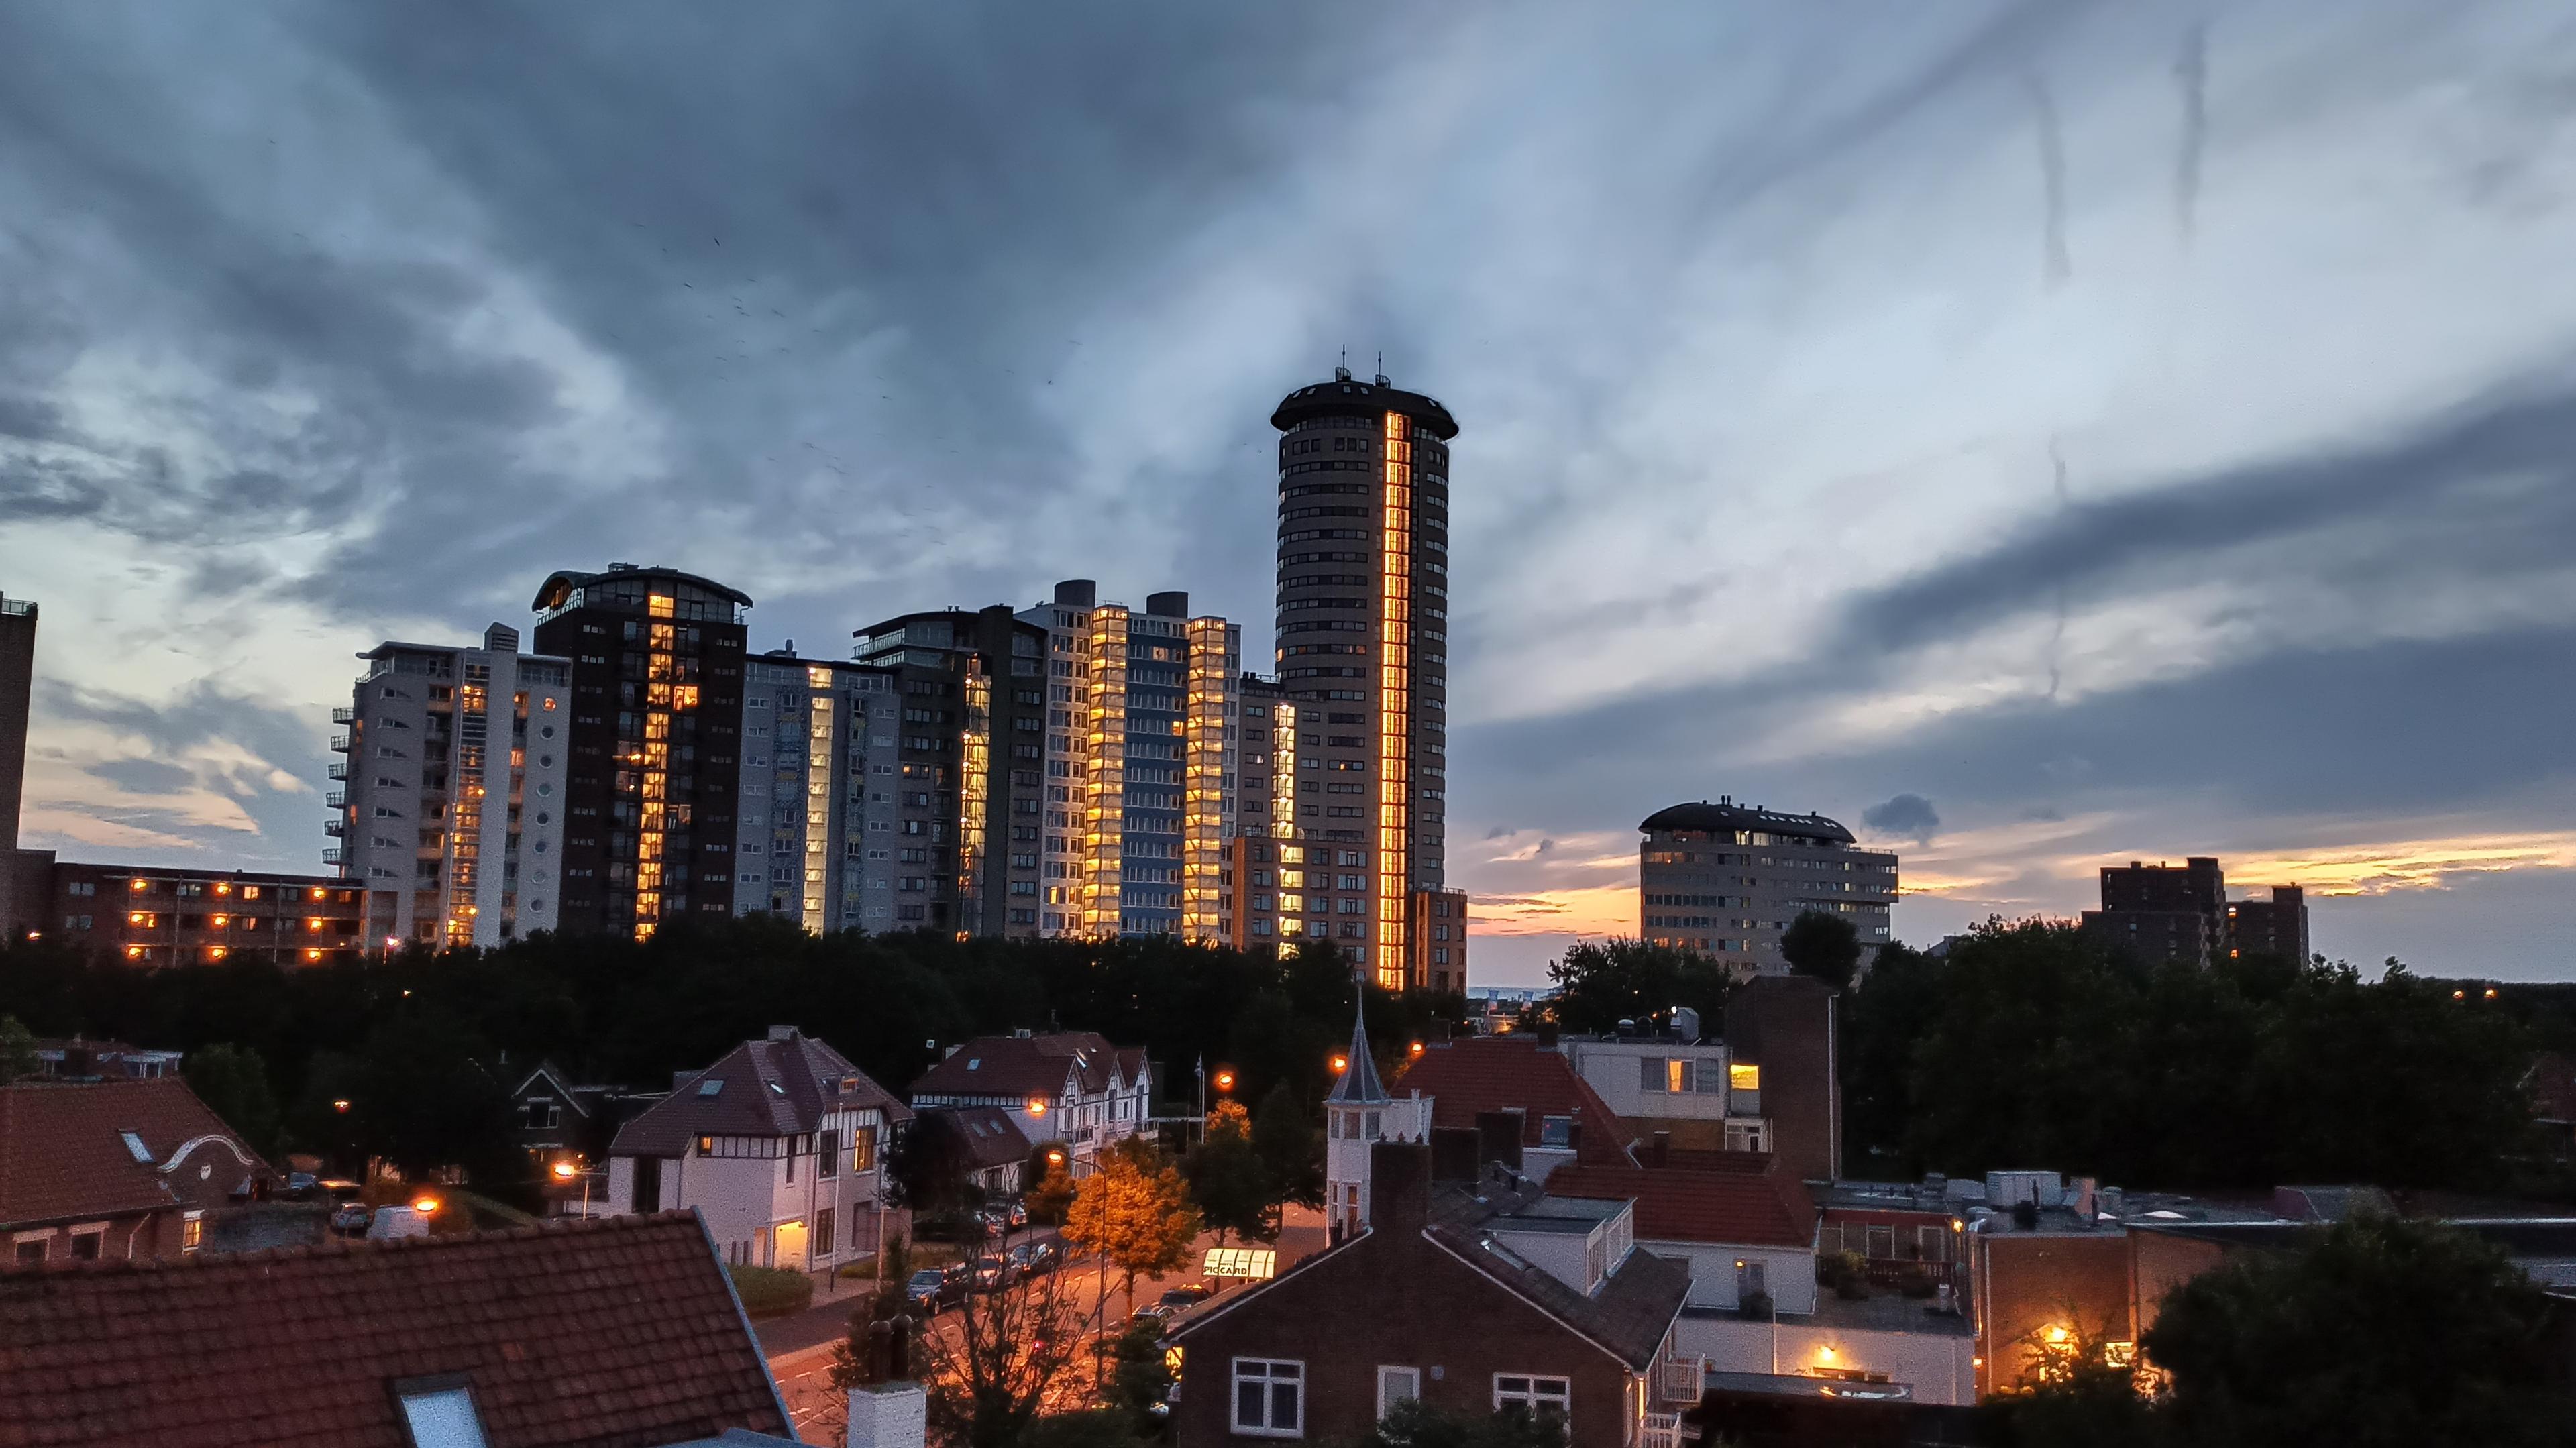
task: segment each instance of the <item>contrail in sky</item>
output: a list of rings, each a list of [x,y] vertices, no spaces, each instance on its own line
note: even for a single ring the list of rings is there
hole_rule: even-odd
[[[2026,78],[2036,115],[2044,194],[2045,220],[2043,282],[2052,289],[2071,278],[2071,264],[2065,234],[2065,189],[2064,162],[2058,115],[2045,80],[2035,73]]]
[[[2174,180],[2177,233],[2181,246],[2188,251],[2194,240],[2202,155],[2205,139],[2206,25],[2197,23],[2187,31],[2174,70],[2182,101],[2182,132]]]

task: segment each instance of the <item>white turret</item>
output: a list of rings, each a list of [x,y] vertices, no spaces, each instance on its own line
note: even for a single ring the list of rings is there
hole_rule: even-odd
[[[1341,1076],[1326,1100],[1326,1204],[1330,1232],[1336,1242],[1365,1228],[1369,1220],[1369,1173],[1371,1148],[1377,1141],[1420,1142],[1428,1139],[1433,1102],[1417,1091],[1403,1100],[1390,1097],[1379,1079],[1366,1035],[1363,1012],[1357,1022]]]

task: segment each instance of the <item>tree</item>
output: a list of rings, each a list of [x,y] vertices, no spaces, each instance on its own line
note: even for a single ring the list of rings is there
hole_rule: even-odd
[[[1042,1151],[1033,1158],[1031,1168],[1037,1172],[1035,1183],[1024,1195],[1024,1203],[1032,1223],[1055,1226],[1063,1225],[1075,1195],[1075,1185],[1060,1154],[1051,1159]]]
[[[2256,1444],[2333,1443],[2369,1448],[2445,1443],[2512,1445],[2560,1442],[2571,1407],[2549,1338],[2550,1304],[2500,1249],[2458,1230],[2373,1215],[2336,1224],[2296,1252],[2239,1254],[2173,1292],[2140,1344],[2152,1363],[2170,1376],[2170,1399],[2162,1411],[2176,1441],[2222,1448]]]
[[[1253,1144],[1250,1115],[1240,1103],[1221,1099],[1207,1118],[1203,1139],[1187,1156],[1183,1170],[1205,1225],[1217,1232],[1220,1246],[1230,1232],[1250,1240],[1273,1241],[1279,1232],[1274,1215],[1281,1199],[1275,1181]]]
[[[1317,1208],[1323,1204],[1324,1186],[1321,1137],[1307,1111],[1288,1083],[1282,1080],[1262,1098],[1253,1116],[1251,1147],[1270,1176],[1280,1200]]]
[[[1519,1408],[1485,1415],[1437,1408],[1416,1398],[1398,1403],[1370,1434],[1358,1440],[1351,1448],[1565,1448],[1568,1441],[1564,1420],[1553,1412],[1535,1415]]]
[[[1840,989],[1849,988],[1856,975],[1862,950],[1855,924],[1845,916],[1814,910],[1802,911],[1782,934],[1779,949],[1793,973],[1819,979]]]
[[[280,1111],[259,1057],[242,1047],[219,1043],[187,1054],[182,1073],[189,1086],[213,1113],[255,1149],[265,1153],[276,1150]]]
[[[33,1034],[13,1015],[0,1015],[0,1086],[33,1075],[40,1069],[41,1063],[36,1053]]]
[[[1097,1171],[1080,1183],[1062,1234],[1082,1250],[1099,1252],[1120,1272],[1128,1309],[1133,1311],[1135,1278],[1140,1274],[1159,1275],[1184,1265],[1203,1223],[1182,1175],[1150,1141],[1130,1136],[1101,1154]]]
[[[1052,1272],[1028,1277],[995,1292],[970,1291],[961,1304],[956,1328],[926,1334],[930,1426],[944,1439],[967,1448],[1018,1448],[1049,1399],[1050,1388],[1083,1344],[1068,1273]]]
[[[975,1163],[972,1147],[952,1113],[927,1109],[917,1114],[887,1154],[888,1201],[929,1217],[950,1216],[981,1204],[981,1192],[974,1179]]]
[[[1725,967],[1688,948],[1656,944],[1635,938],[1613,938],[1598,942],[1578,942],[1548,969],[1558,991],[1552,1005],[1557,1022],[1569,1030],[1608,1033],[1622,1020],[1642,1021],[1661,1016],[1680,1005],[1697,1010],[1706,1030],[1716,1029],[1733,979]]]

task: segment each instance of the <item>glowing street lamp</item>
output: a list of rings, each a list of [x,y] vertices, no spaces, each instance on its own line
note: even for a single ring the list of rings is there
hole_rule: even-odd
[[[335,1098],[332,1103],[335,1112],[346,1114],[351,1108],[352,1102],[346,1098]]]
[[[1349,1064],[1348,1057],[1344,1054],[1336,1052],[1330,1059],[1330,1067],[1333,1074],[1339,1075],[1346,1071]]]
[[[1220,1093],[1231,1092],[1236,1082],[1235,1073],[1229,1068],[1220,1068],[1213,1074],[1213,1084]]]
[[[441,1210],[443,1203],[438,1196],[425,1194],[414,1199],[411,1204],[413,1208],[424,1216],[431,1216]]]

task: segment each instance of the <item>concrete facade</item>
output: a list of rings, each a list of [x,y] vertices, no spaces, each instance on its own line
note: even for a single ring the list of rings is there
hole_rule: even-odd
[[[346,732],[333,741],[345,758],[332,766],[334,818],[325,829],[339,840],[323,857],[371,895],[366,931],[370,944],[497,945],[559,923],[570,754],[570,659],[519,653],[517,631],[495,623],[479,647],[384,642],[361,656],[370,666],[353,686],[352,705],[333,713]]]
[[[795,920],[814,934],[854,928],[892,930],[899,847],[895,839],[899,722],[898,671],[845,662],[799,659],[789,650],[757,656],[745,662],[740,797],[735,843],[735,915],[767,914]]]

